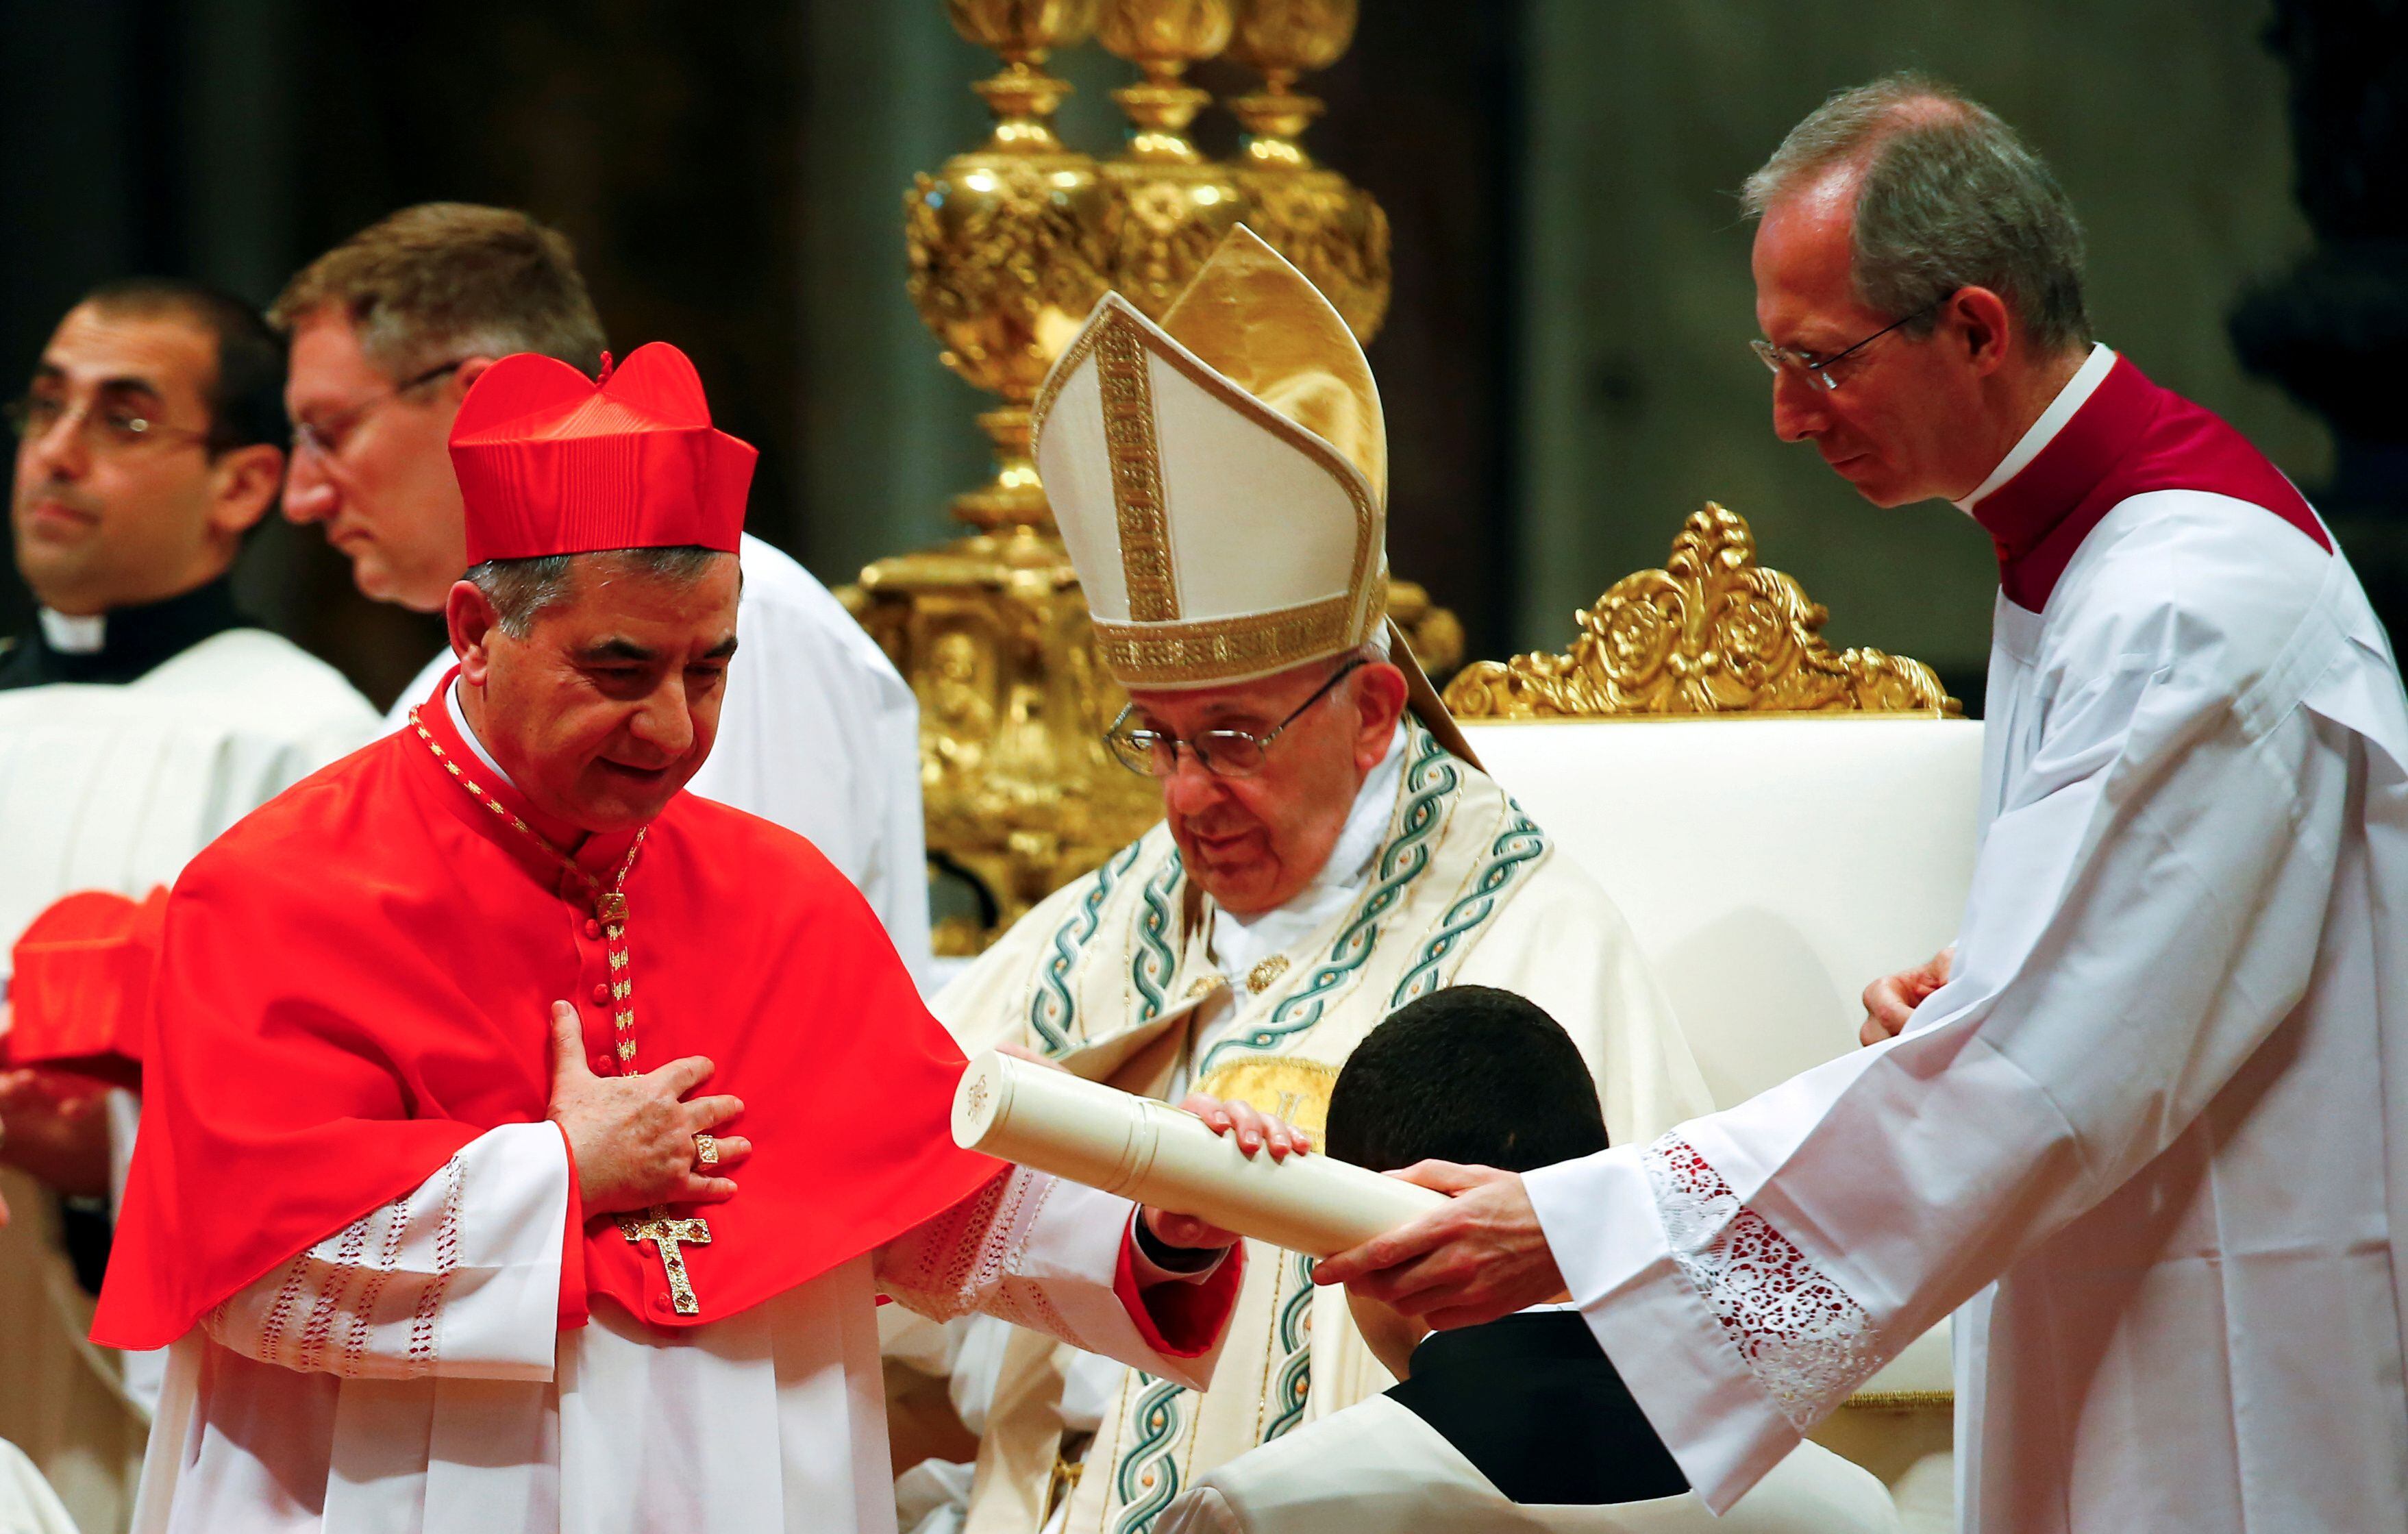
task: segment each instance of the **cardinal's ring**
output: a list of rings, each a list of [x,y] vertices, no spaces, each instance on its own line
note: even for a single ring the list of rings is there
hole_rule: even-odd
[[[697,1170],[707,1173],[716,1169],[720,1160],[720,1153],[715,1137],[708,1133],[697,1133],[694,1138],[695,1149],[695,1164]]]

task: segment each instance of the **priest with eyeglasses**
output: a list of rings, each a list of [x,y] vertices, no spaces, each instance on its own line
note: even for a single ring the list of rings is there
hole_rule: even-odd
[[[282,346],[254,308],[215,289],[180,280],[126,279],[93,288],[63,315],[7,412],[14,448],[10,520],[13,560],[37,608],[22,633],[0,638],[0,1349],[10,1388],[0,1392],[0,1432],[55,1479],[76,1519],[89,1528],[121,1525],[130,1503],[160,1360],[91,1349],[79,1335],[109,1249],[111,1220],[138,1113],[128,1039],[146,954],[145,897],[241,815],[380,732],[376,712],[338,672],[243,611],[231,574],[245,539],[276,507],[286,461]]]
[[[1453,983],[1485,983],[1530,996],[1562,1022],[1580,1050],[1616,1140],[1642,1140],[1709,1106],[1700,1076],[1630,933],[1604,892],[1480,767],[1386,614],[1386,445],[1379,394],[1361,347],[1312,282],[1244,227],[1233,231],[1158,324],[1108,294],[1067,350],[1036,401],[1036,458],[1091,610],[1097,654],[1132,700],[1106,738],[1119,761],[1160,783],[1163,823],[1028,913],[933,1004],[968,1049],[1009,1044],[1125,1089],[1174,1100],[1192,1088],[1318,1129],[1338,1071],[1354,1046],[1395,1008]],[[1308,1259],[1264,1246],[1254,1251],[1216,1387],[1208,1391],[1082,1355],[1045,1338],[974,1323],[947,1347],[956,1404],[983,1431],[968,1527],[1142,1532],[1194,1475],[1392,1383],[1336,1294],[1316,1294]]]

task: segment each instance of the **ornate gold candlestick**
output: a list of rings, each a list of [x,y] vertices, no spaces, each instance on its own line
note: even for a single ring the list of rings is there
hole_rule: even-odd
[[[1096,36],[1106,50],[1140,66],[1144,79],[1111,93],[1133,125],[1127,146],[1102,171],[1109,194],[1104,231],[1105,263],[1113,287],[1150,316],[1158,318],[1243,211],[1242,194],[1227,169],[1203,158],[1184,132],[1211,96],[1181,79],[1189,65],[1216,56],[1229,43],[1237,0],[1102,0]]]
[[[1315,164],[1297,139],[1324,109],[1324,102],[1293,89],[1299,75],[1327,68],[1352,43],[1357,14],[1357,0],[1247,0],[1226,55],[1264,75],[1264,89],[1229,103],[1247,133],[1236,177],[1248,201],[1247,223],[1314,281],[1361,340],[1368,343],[1383,321],[1391,289],[1391,237],[1386,216],[1376,201],[1340,174]]]
[[[949,160],[937,176],[920,175],[905,199],[910,294],[924,321],[944,342],[943,363],[972,384],[1003,396],[1004,406],[979,418],[996,448],[997,471],[990,482],[955,499],[955,512],[980,527],[1040,524],[1048,516],[1029,455],[1027,407],[1052,361],[1108,284],[1100,258],[1105,196],[1093,158],[1065,147],[1053,127],[1052,115],[1071,87],[1039,67],[1053,49],[1082,40],[1095,26],[1096,0],[945,0],[956,31],[1004,57],[1003,70],[973,87],[996,114],[996,127],[983,146]]]

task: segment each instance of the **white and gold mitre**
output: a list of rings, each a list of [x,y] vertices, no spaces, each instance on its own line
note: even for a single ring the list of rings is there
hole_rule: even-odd
[[[1383,632],[1386,602],[1384,425],[1376,386],[1362,350],[1335,309],[1301,273],[1243,225],[1234,227],[1157,325],[1115,294],[1106,294],[1050,373],[1034,404],[1035,453],[1044,487],[1087,598],[1098,653],[1113,677],[1128,689],[1197,688],[1249,681],[1352,650]]]

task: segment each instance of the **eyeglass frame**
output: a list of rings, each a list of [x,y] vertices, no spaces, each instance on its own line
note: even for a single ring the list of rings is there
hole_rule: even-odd
[[[1258,775],[1262,767],[1236,773],[1214,766],[1211,754],[1195,741],[1158,729],[1123,733],[1123,727],[1139,706],[1133,701],[1123,708],[1100,737],[1114,760],[1132,774],[1160,781],[1176,775],[1179,751],[1183,746],[1212,777],[1241,780]],[[1370,662],[1358,655],[1338,668],[1286,716],[1264,734],[1231,728],[1208,729],[1198,734],[1235,736],[1254,741],[1267,760],[1271,745],[1302,715],[1333,691],[1339,682]],[[1158,772],[1138,766],[1122,753],[1115,741],[1134,742],[1140,736],[1154,736],[1156,745],[1167,744],[1172,753],[1169,770]]]
[[[334,460],[362,423],[381,408],[415,390],[464,367],[470,359],[463,357],[441,364],[394,385],[388,393],[376,395],[338,414],[334,437],[311,423],[294,421],[291,435],[291,452],[296,456],[305,451],[322,460]]]
[[[1819,383],[1826,394],[1838,391],[1841,381],[1829,376],[1829,369],[1884,337],[1939,309],[1956,296],[1958,290],[1952,291],[1839,351],[1814,362],[1796,348],[1777,346],[1764,338],[1750,338],[1749,346],[1777,379],[1787,370]]]
[[[97,399],[69,406],[60,402],[57,414],[46,423],[36,423],[34,411],[53,402],[29,393],[0,405],[0,415],[5,415],[11,430],[21,443],[33,441],[56,430],[63,422],[74,421],[77,433],[87,432],[94,422],[103,423],[105,430],[92,440],[108,452],[136,449],[154,441],[163,443],[178,439],[203,444],[212,454],[223,450],[217,425],[198,429],[163,424],[143,414],[125,413],[122,423],[102,413]]]

